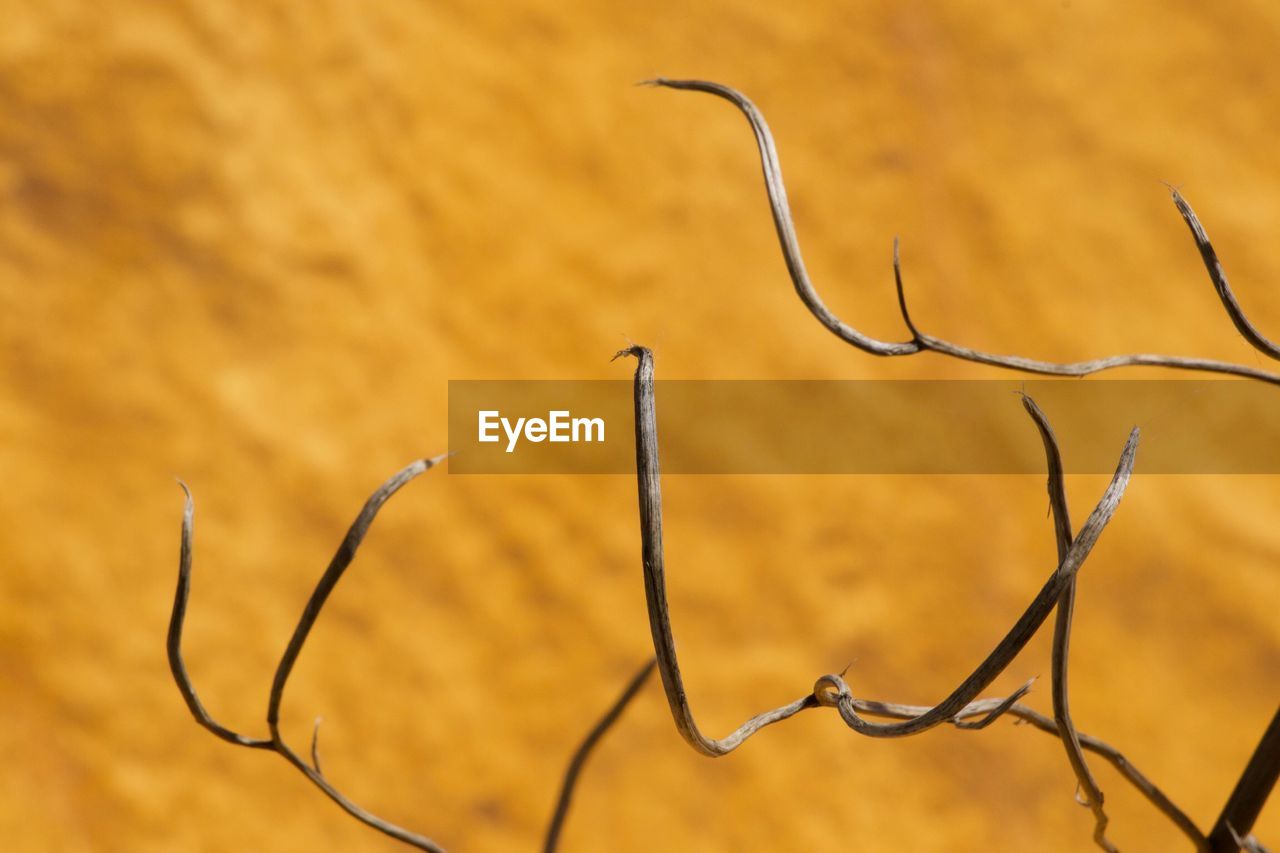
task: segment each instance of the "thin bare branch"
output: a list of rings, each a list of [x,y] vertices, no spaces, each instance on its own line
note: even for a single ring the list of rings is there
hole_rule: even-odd
[[[760,152],[765,181],[778,237],[782,246],[787,267],[799,297],[824,326],[845,341],[871,354],[885,356],[909,355],[921,350],[917,342],[887,342],[874,339],[840,321],[824,303],[810,281],[799,248],[773,139],[763,115],[750,101],[735,90],[717,83],[695,80],[674,80],[659,78],[643,84],[707,92],[731,101],[746,115],[754,131]]]
[[[1209,844],[1213,853],[1235,852],[1241,847],[1237,839],[1249,839],[1252,828],[1280,775],[1280,707],[1275,713],[1209,835]]]
[[[861,734],[880,737],[898,737],[920,733],[953,718],[1003,671],[1044,622],[1065,588],[1083,563],[1117,507],[1132,472],[1139,432],[1136,428],[1130,434],[1111,483],[1074,542],[1029,607],[992,652],[949,697],[916,719],[888,725],[860,719],[851,701],[851,695],[841,675],[829,674],[818,679],[811,695],[755,717],[724,739],[708,738],[699,731],[688,702],[677,659],[666,594],[662,536],[662,516],[653,355],[646,347],[634,346],[617,354],[637,357],[634,390],[637,472],[644,577],[651,629],[659,668],[677,729],[696,750],[710,756],[726,755],[757,730],[819,704],[837,707],[846,724]]]
[[[1070,765],[1095,819],[1094,841],[1097,846],[1112,853],[1116,853],[1116,846],[1105,837],[1108,819],[1104,809],[1104,796],[1085,759],[1070,712],[1068,681],[1068,663],[1077,578],[1072,578],[1063,590],[1057,605],[1051,656],[1052,678],[1052,700],[1055,720]],[[1063,560],[1069,551],[1073,536],[1065,492],[1062,458],[1053,430],[1043,412],[1031,397],[1022,394],[1023,406],[1035,423],[1042,439],[1048,468],[1047,487],[1055,528],[1055,538],[1059,561]]]
[[[991,710],[979,719],[975,721],[968,720],[964,709],[948,721],[958,728],[970,730],[980,730],[986,728],[1006,713],[1024,696],[1028,693],[1036,679],[1034,677],[1025,683],[1014,692],[994,706]]]
[[[195,720],[218,737],[231,743],[251,748],[272,749],[274,744],[268,739],[251,738],[233,731],[215,721],[208,713],[200,701],[186,669],[181,650],[181,644],[191,582],[194,501],[190,490],[180,479],[178,483],[184,492],[185,500],[181,532],[178,582],[168,631],[166,647],[170,668],[175,681]]]
[[[546,833],[543,850],[547,853],[553,853],[557,848],[561,832],[569,810],[578,779],[592,751],[607,732],[618,720],[651,675],[656,664],[656,659],[650,659],[632,678],[614,703],[589,732],[572,757],[565,774],[553,816]]]
[[[614,357],[635,356],[638,360],[634,383],[634,393],[638,491],[644,580],[648,612],[658,668],[677,729],[689,744],[700,753],[714,757],[727,755],[758,730],[818,705],[812,693],[779,708],[752,717],[728,736],[719,739],[707,737],[698,728],[688,701],[676,653],[666,593],[662,533],[662,509],[653,382],[654,366],[651,352],[644,347],[635,346],[617,353]]]
[[[1080,743],[1085,750],[1098,755],[1107,761],[1154,806],[1171,820],[1195,846],[1197,850],[1207,850],[1207,839],[1192,820],[1118,750],[1097,738],[1084,733],[1077,733]],[[907,705],[859,699],[852,699],[858,711],[864,714],[904,720],[916,718],[930,709],[926,706]],[[1008,708],[1008,714],[1029,724],[1039,730],[1060,738],[1058,726],[1053,719],[1021,704],[1016,704]],[[971,716],[988,715],[1005,700],[985,699],[971,704],[956,715],[956,722]]]
[[[1255,348],[1274,359],[1280,359],[1280,347],[1266,337],[1255,327],[1242,310],[1234,295],[1217,254],[1197,216],[1176,187],[1170,187],[1172,198],[1179,212],[1188,226],[1213,284],[1229,316],[1239,333]]]
[[[432,458],[417,460],[392,476],[372,494],[351,526],[309,599],[275,673],[269,699],[267,721],[275,741],[279,741],[278,730],[279,711],[288,677],[319,614],[332,591],[352,561],[378,512],[388,499],[407,483],[445,459],[450,454],[443,454]]]
[[[178,586],[168,639],[170,666],[178,686],[197,721],[222,739],[245,746],[272,750],[285,758],[350,815],[384,834],[422,850],[443,853],[443,849],[432,840],[379,818],[348,799],[328,782],[321,772],[318,753],[318,719],[312,738],[312,765],[308,765],[283,740],[278,726],[279,709],[287,680],[304,642],[330,593],[348,566],[382,505],[405,484],[445,459],[447,455],[418,460],[391,477],[370,497],[348,532],[309,600],[276,672],[270,695],[268,713],[269,740],[252,739],[237,734],[214,722],[205,711],[197,698],[180,656],[181,635],[190,582],[193,503],[189,490],[183,485],[187,500],[183,521]]]
[[[899,343],[876,340],[843,322],[824,303],[811,282],[802,259],[773,138],[764,117],[756,106],[738,91],[722,84],[700,80],[678,80],[660,78],[645,82],[650,85],[703,92],[727,100],[740,110],[751,125],[758,147],[766,189],[779,241],[790,277],[801,300],[822,325],[848,343],[868,353],[883,356],[901,356],[930,351],[969,361],[1045,375],[1081,376],[1121,367],[1148,366],[1234,375],[1280,385],[1280,375],[1240,365],[1210,359],[1154,354],[1129,354],[1069,363],[1057,363],[1009,355],[986,353],[946,341],[921,332],[912,323],[913,340]],[[1250,325],[1230,294],[1222,276],[1219,292],[1232,318],[1251,343],[1272,356],[1278,351]],[[1206,238],[1201,247],[1209,246]],[[1212,265],[1209,273],[1216,275]]]
[[[920,334],[917,328],[911,319],[905,295],[900,260],[900,246],[899,239],[895,235],[893,243],[893,266],[896,291],[901,315],[904,323],[911,332],[914,342],[919,342]]]

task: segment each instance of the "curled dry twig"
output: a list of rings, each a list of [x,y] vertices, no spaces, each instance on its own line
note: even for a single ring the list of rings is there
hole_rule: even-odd
[[[705,755],[716,757],[728,754],[758,730],[817,705],[816,697],[810,694],[778,708],[756,715],[726,737],[718,739],[705,736],[697,726],[688,702],[676,654],[667,602],[663,556],[661,498],[653,382],[653,359],[650,350],[635,346],[616,354],[615,358],[631,355],[638,359],[634,383],[635,429],[643,570],[648,613],[658,669],[677,729],[694,749]]]
[[[1130,433],[1111,483],[1079,534],[1034,600],[988,657],[945,699],[914,718],[895,723],[876,723],[861,718],[843,676],[832,674],[821,676],[810,694],[781,707],[753,717],[725,738],[712,738],[703,734],[696,724],[680,672],[667,602],[662,536],[662,515],[653,355],[646,347],[634,346],[617,354],[638,358],[634,381],[635,430],[638,493],[644,579],[651,630],[659,669],[676,727],[693,749],[712,757],[729,753],[761,728],[818,705],[835,706],[848,726],[861,734],[879,737],[900,737],[919,733],[954,719],[1005,669],[1048,616],[1090,552],[1119,503],[1132,472],[1138,437],[1137,428]],[[1029,689],[1029,683],[1003,702],[1007,709]]]

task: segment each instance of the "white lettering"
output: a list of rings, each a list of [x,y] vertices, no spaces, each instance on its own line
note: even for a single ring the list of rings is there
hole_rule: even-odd
[[[522,427],[525,422],[525,418],[518,418],[513,430],[510,424],[509,420],[505,418],[501,418],[501,422],[509,440],[506,450],[507,453],[512,453],[517,443]]]
[[[495,420],[499,413],[495,410],[482,410],[478,412],[478,441],[482,443],[495,443],[499,441],[498,434],[490,434],[490,430],[496,430],[499,425]]]
[[[570,426],[569,412],[565,410],[554,410],[549,413],[549,440],[554,443],[562,443],[570,441],[570,436],[567,430]]]
[[[596,441],[603,442],[605,438],[605,426],[603,418],[573,418],[572,423],[572,441],[577,442],[581,441],[590,442]],[[579,439],[579,430],[582,426],[585,437]],[[592,437],[592,427],[596,429],[597,438]]]
[[[502,416],[499,410],[479,410],[478,415],[478,441],[482,443],[497,443],[501,441],[500,429],[506,440],[505,453],[513,453],[522,438],[533,443],[548,441],[554,443],[601,442],[605,441],[605,423],[603,418],[573,418],[568,410],[551,410],[546,419],[537,417],[510,419]]]

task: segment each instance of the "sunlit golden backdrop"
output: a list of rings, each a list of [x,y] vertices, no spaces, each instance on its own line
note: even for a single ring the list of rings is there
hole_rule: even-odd
[[[728,105],[701,95],[633,87],[652,75],[705,77],[738,86],[766,111],[776,134],[811,274],[836,312],[878,337],[903,337],[892,290],[890,240],[900,234],[915,318],[928,332],[989,350],[1068,360],[1132,350],[1195,354],[1261,365],[1226,319],[1161,180],[1179,184],[1207,224],[1246,308],[1261,328],[1280,335],[1280,174],[1274,151],[1280,132],[1280,7],[1273,3],[674,2],[0,2],[0,835],[7,850],[394,850],[397,846],[349,819],[279,758],[222,744],[194,725],[168,675],[163,646],[176,569],[182,476],[196,494],[196,553],[187,660],[206,705],[228,726],[261,735],[271,674],[309,590],[367,493],[411,458],[445,450],[448,378],[626,378],[631,366],[608,361],[629,339],[653,347],[665,378],[989,378],[1006,375],[930,356],[877,361],[824,332],[796,301],[775,243],[748,126]],[[630,477],[463,477],[430,471],[391,502],[321,621],[285,696],[285,730],[300,745],[321,713],[327,774],[357,801],[458,851],[534,849],[571,749],[649,650]],[[1053,568],[1054,548],[1041,477],[671,478],[665,483],[672,611],[695,710],[712,734],[809,690],[816,676],[845,667],[859,695],[922,704],[941,698],[990,648]],[[830,711],[804,714],[718,761],[699,757],[680,740],[652,683],[589,764],[564,841],[566,850],[1085,850],[1092,830],[1059,743],[1011,723],[887,742],[854,737]],[[1076,723],[1119,747],[1202,824],[1210,825],[1277,701],[1280,666],[1280,485],[1274,478],[1141,476],[1082,573],[1072,667]],[[1181,850],[1182,838],[1107,767],[1098,769],[1123,850]],[[1046,636],[1034,642],[990,693],[1044,675],[1029,702],[1048,711]],[[1104,482],[1071,477],[1072,509],[1082,519]],[[1257,833],[1280,841],[1280,810],[1272,804]]]

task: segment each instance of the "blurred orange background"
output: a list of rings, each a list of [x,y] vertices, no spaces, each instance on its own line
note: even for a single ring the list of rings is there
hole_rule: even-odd
[[[811,273],[833,310],[871,335],[902,339],[888,261],[899,234],[915,320],[929,333],[990,350],[1065,361],[1133,350],[1193,354],[1264,366],[1224,315],[1161,180],[1179,184],[1207,225],[1247,312],[1270,335],[1280,334],[1280,198],[1279,7],[1271,3],[791,3],[125,2],[2,3],[0,7],[0,529],[0,833],[8,850],[393,850],[401,847],[351,820],[276,756],[227,746],[195,726],[168,674],[163,643],[175,583],[182,476],[196,497],[195,578],[186,638],[187,663],[206,706],[227,726],[261,736],[272,671],[311,587],[369,491],[412,458],[446,450],[446,380],[469,378],[626,378],[632,365],[608,361],[630,339],[654,348],[661,378],[1006,378],[1008,374],[931,356],[877,361],[824,332],[795,299],[775,241],[748,126],[730,106],[701,95],[632,87],[652,75],[708,77],[743,89],[771,119]],[[459,851],[536,848],[571,750],[651,650],[641,582],[634,481],[627,477],[457,477],[444,468],[415,481],[390,503],[320,621],[285,696],[285,732],[302,748],[319,713],[327,775],[362,805]],[[857,695],[918,704],[941,699],[995,643],[1053,569],[1054,548],[1041,477],[672,477],[665,480],[671,606],[694,711],[713,735],[810,690],[815,676],[845,667]],[[1092,824],[1058,742],[1012,723],[885,742],[855,736],[828,710],[800,715],[718,761],[698,756],[679,739],[656,682],[650,683],[586,768],[563,850],[1089,850]],[[1207,830],[1276,706],[1280,665],[1280,492],[1273,478],[1139,476],[1082,574],[1071,665],[1076,724],[1117,746]],[[1106,765],[1093,761],[1122,850],[1183,850],[1185,840]],[[1029,704],[1049,711],[1047,629],[987,693],[1000,694],[1039,673]],[[1102,491],[1103,478],[1068,479],[1077,524]],[[1273,802],[1255,831],[1280,840],[1280,811]]]

